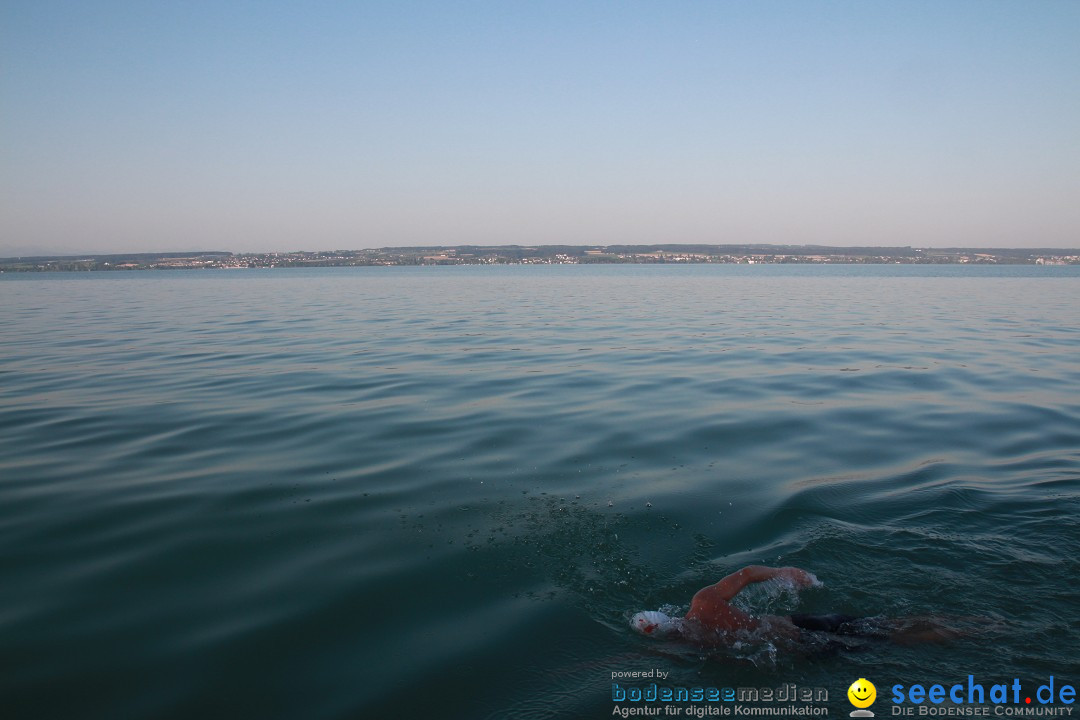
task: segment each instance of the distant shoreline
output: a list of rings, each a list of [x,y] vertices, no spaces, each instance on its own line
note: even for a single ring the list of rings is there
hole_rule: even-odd
[[[233,269],[299,267],[402,266],[529,264],[970,264],[993,265],[1080,265],[1080,249],[1035,248],[1031,249],[986,248],[836,247],[826,246],[665,244],[653,245],[570,246],[562,245],[516,246],[437,246],[273,253],[236,253],[217,251],[41,256],[0,258],[0,272],[109,271],[189,269]]]

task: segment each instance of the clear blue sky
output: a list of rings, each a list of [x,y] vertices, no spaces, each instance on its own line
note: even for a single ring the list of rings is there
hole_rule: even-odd
[[[1080,3],[1075,0],[773,1],[363,2],[0,0],[0,253],[215,249],[239,251],[352,248],[426,244],[740,242],[946,246],[1080,247]]]

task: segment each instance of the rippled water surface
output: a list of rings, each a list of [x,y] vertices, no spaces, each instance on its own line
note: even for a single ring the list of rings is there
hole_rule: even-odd
[[[967,677],[1080,680],[1080,560],[1080,274],[1073,268],[566,266],[271,271],[3,276],[0,282],[0,709],[4,717],[518,718],[611,716],[611,672],[662,667],[676,684],[729,686],[792,683],[830,687],[834,716],[849,711],[842,692],[855,677],[880,678],[879,686]],[[967,629],[961,639],[933,647],[878,644],[826,655],[774,652],[767,645],[707,653],[671,651],[631,632],[626,621],[635,610],[672,606],[682,612],[695,590],[748,563],[799,565],[826,583],[797,597],[766,586],[742,599],[752,611],[948,616]]]

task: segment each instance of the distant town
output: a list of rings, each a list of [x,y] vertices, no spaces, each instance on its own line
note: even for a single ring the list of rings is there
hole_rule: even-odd
[[[257,253],[235,253],[218,251],[23,257],[0,258],[0,272],[103,271],[202,269],[247,269],[307,267],[477,265],[522,264],[831,264],[1014,264],[1069,265],[1080,264],[1080,249],[1003,249],[880,247],[850,247],[763,245],[711,245],[667,244],[590,246],[545,245],[392,247],[375,249]]]

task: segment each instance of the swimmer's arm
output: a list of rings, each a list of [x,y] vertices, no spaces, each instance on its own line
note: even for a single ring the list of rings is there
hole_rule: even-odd
[[[724,578],[709,588],[710,594],[725,601],[730,601],[743,589],[748,585],[777,578],[789,579],[799,587],[808,587],[813,584],[813,579],[806,571],[793,567],[776,568],[765,566],[748,566]]]

